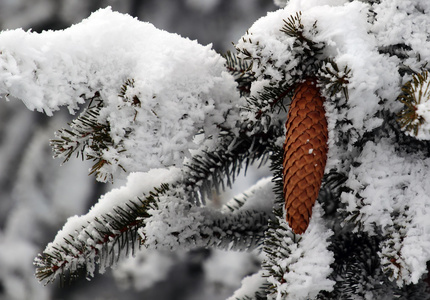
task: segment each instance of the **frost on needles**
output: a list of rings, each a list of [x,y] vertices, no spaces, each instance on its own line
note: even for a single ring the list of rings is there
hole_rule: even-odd
[[[142,247],[163,250],[190,249],[204,247],[256,252],[262,258],[261,271],[245,279],[230,299],[429,299],[426,264],[429,260],[430,192],[428,182],[430,169],[428,67],[430,59],[430,3],[426,0],[347,1],[343,0],[275,1],[283,8],[257,20],[234,46],[234,51],[222,56],[210,48],[106,8],[95,12],[87,19],[65,30],[37,33],[14,30],[0,32],[0,93],[7,99],[20,99],[31,109],[51,115],[63,105],[73,114],[83,105],[82,112],[51,141],[55,156],[67,161],[75,155],[94,161],[91,172],[102,182],[127,177],[126,184],[105,194],[86,215],[71,217],[56,237],[35,260],[37,277],[47,283],[82,271],[90,277]],[[320,192],[307,229],[303,234],[294,234],[285,218],[283,191],[283,148],[287,113],[297,87],[309,78],[316,82],[323,98],[328,131],[328,155]],[[220,209],[211,207],[213,193],[232,185],[239,172],[256,163],[270,165],[272,176],[259,181]]]

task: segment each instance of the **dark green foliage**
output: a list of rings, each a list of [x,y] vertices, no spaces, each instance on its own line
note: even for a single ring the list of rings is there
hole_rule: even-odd
[[[325,213],[325,218],[330,225],[331,229],[341,229],[341,220],[346,217],[344,210],[343,209],[345,204],[341,202],[340,197],[341,193],[349,191],[343,186],[347,179],[347,175],[332,170],[328,174],[324,175],[321,188],[317,199],[319,203],[321,203]]]
[[[335,254],[335,263],[332,265],[333,271],[331,278],[336,281],[333,292],[321,292],[317,298],[321,300],[337,299],[341,300],[346,299],[400,299],[407,300],[430,299],[427,283],[421,281],[417,284],[410,285],[399,288],[396,283],[389,280],[386,274],[382,272],[378,253],[380,250],[380,238],[377,236],[370,236],[365,233],[354,233],[345,228],[333,239],[330,249]]]
[[[355,234],[350,232],[346,232],[332,241],[331,248],[335,256],[335,264],[332,266],[333,270],[333,279],[336,283],[333,293],[327,293],[325,299],[355,299],[354,297],[364,298],[364,294],[372,290],[382,289],[387,282],[381,282],[382,273],[377,253],[379,250],[379,241],[377,237],[370,237],[365,234]]]
[[[320,42],[313,42],[312,37],[317,31],[317,20],[312,26],[312,28],[305,28],[301,20],[301,11],[295,14],[297,15],[292,15],[286,20],[284,20],[284,27],[280,30],[294,39],[292,51],[294,55],[294,59],[300,62],[297,67],[293,71],[293,83],[296,84],[305,78],[310,77],[315,77],[317,73],[319,65],[319,61],[323,59],[322,55],[325,44]]]
[[[232,133],[226,131],[221,134],[218,148],[214,151],[204,153],[204,155],[195,155],[192,159],[190,163],[186,164],[186,174],[184,184],[191,198],[197,204],[205,203],[205,198],[212,195],[213,190],[218,191],[226,187],[231,187],[236,177],[242,169],[246,172],[248,166],[259,160],[264,162],[270,153],[270,148],[268,147],[277,137],[281,135],[280,126],[271,126],[268,132],[259,132],[249,135],[247,126],[243,126],[239,137],[235,137]]]
[[[122,98],[123,98],[124,101],[129,102],[134,106],[140,106],[141,104],[141,102],[137,95],[134,95],[130,98],[127,94],[128,89],[130,88],[134,88],[134,83],[135,83],[134,79],[127,79],[124,84],[121,88],[120,92],[118,96]]]
[[[190,245],[194,244],[205,247],[230,250],[251,251],[260,246],[264,239],[266,231],[268,227],[268,222],[272,219],[271,215],[264,212],[252,211],[248,211],[239,211],[229,214],[215,214],[210,218],[208,218],[201,230],[195,237],[196,242],[191,238],[189,239]]]
[[[252,64],[248,63],[247,60],[240,58],[235,54],[229,51],[222,56],[226,59],[226,67],[229,73],[233,75],[238,85],[238,89],[241,96],[248,96],[250,91],[251,84],[255,79],[254,75],[252,71]]]
[[[275,205],[274,210],[277,215],[281,214],[284,203],[283,190],[283,148],[279,146],[272,146],[271,149],[271,158],[270,156],[271,161],[270,168],[273,175],[272,180],[275,184],[274,187],[274,191],[277,196],[275,200]]]

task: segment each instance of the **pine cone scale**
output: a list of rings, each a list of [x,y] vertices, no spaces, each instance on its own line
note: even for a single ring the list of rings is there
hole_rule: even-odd
[[[287,133],[284,148],[283,173],[284,177],[284,195],[287,221],[295,233],[300,234],[304,232],[309,224],[309,220],[312,214],[312,208],[317,198],[321,184],[327,157],[328,148],[327,143],[328,138],[327,125],[323,103],[325,99],[321,96],[315,80],[307,80],[299,85],[295,92],[291,106],[288,115],[286,126]]]

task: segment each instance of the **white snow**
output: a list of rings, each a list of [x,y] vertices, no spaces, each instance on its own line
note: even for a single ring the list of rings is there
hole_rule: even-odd
[[[277,295],[271,295],[269,299],[274,299],[278,300],[285,299],[295,299],[299,300],[314,299],[321,290],[332,291],[335,282],[327,278],[332,271],[330,265],[334,260],[333,253],[327,249],[329,242],[328,240],[333,232],[327,228],[322,220],[322,209],[319,203],[316,203],[313,209],[313,214],[308,229],[300,237],[296,237],[294,242],[290,236],[285,236],[282,244],[283,248],[278,250],[287,252],[285,259],[280,259],[273,263],[273,268],[278,267],[285,270],[282,283],[276,278],[265,272],[263,276],[268,276],[267,281],[276,287]],[[286,226],[286,222],[282,218],[281,223],[281,230],[285,230]]]
[[[413,97],[416,102],[415,111],[417,119],[414,121],[418,122],[418,119],[422,119],[423,123],[419,125],[418,130],[416,136],[411,132],[406,132],[406,133],[414,136],[418,139],[425,140],[430,140],[430,81],[428,77],[423,82],[419,82],[416,87],[414,83],[412,86],[413,90]]]
[[[241,210],[258,211],[266,211],[268,214],[272,211],[276,195],[273,193],[274,184],[271,177],[266,177],[257,181],[256,183],[240,194],[235,196],[233,199],[224,206],[224,211],[228,211],[227,207],[230,206],[235,207],[236,200],[244,203],[240,208]],[[268,199],[265,201],[261,201],[261,199]]]
[[[374,6],[375,15],[370,12],[368,1],[308,1],[293,0],[275,2],[285,8],[269,14],[256,22],[236,45],[240,49],[246,49],[255,57],[263,57],[253,62],[253,69],[258,80],[251,87],[252,95],[257,95],[269,81],[274,84],[281,79],[288,81],[296,70],[297,62],[294,58],[294,52],[301,50],[294,47],[293,40],[280,30],[284,26],[283,21],[300,11],[305,35],[314,41],[324,43],[325,47],[320,59],[331,58],[341,70],[346,67],[351,70],[348,86],[348,99],[344,99],[341,94],[327,99],[325,105],[329,128],[329,152],[326,170],[337,169],[341,172],[349,171],[347,185],[354,192],[342,194],[342,199],[353,216],[359,215],[359,222],[369,234],[374,234],[375,226],[387,234],[382,255],[388,268],[400,277],[398,284],[416,282],[425,271],[426,262],[430,259],[428,250],[427,222],[423,219],[430,214],[427,208],[429,201],[426,180],[428,176],[428,159],[424,157],[414,158],[396,151],[393,141],[384,140],[377,143],[368,142],[359,154],[358,167],[343,166],[344,161],[354,159],[355,142],[382,124],[383,120],[376,113],[386,110],[395,113],[402,109],[401,103],[396,100],[401,91],[401,85],[410,79],[410,75],[399,76],[400,57],[382,53],[383,47],[401,44],[411,47],[412,51],[405,50],[410,57],[403,62],[413,70],[418,71],[430,60],[430,43],[428,36],[430,5],[428,1],[382,1]],[[418,105],[417,114],[430,121],[430,106],[427,100]],[[307,297],[307,284],[292,285],[287,288],[305,293],[292,298]],[[429,128],[427,120],[420,129],[421,139],[428,139]],[[394,249],[399,251],[398,262],[402,269],[398,268],[387,259],[397,253]],[[338,147],[347,132],[348,144]],[[243,114],[244,119],[252,119],[253,112]],[[270,116],[274,120],[278,117],[276,113]],[[396,232],[398,228],[405,228],[401,233]],[[317,30],[311,31],[314,23]],[[342,126],[337,125],[339,121],[343,122]],[[292,272],[291,281],[296,275]],[[301,267],[297,270],[306,270]]]
[[[92,97],[98,90],[105,105],[100,114],[101,123],[110,122],[110,134],[115,146],[105,150],[104,157],[109,163],[104,165],[102,172],[115,173],[119,165],[128,172],[139,171],[182,164],[183,159],[190,156],[190,149],[198,148],[194,141],[194,136],[204,130],[206,147],[211,148],[211,137],[215,139],[219,131],[217,125],[225,122],[238,97],[234,80],[224,68],[224,59],[209,46],[203,46],[194,41],[157,29],[152,25],[106,8],[97,11],[80,23],[61,31],[46,31],[39,34],[18,29],[1,32],[0,40],[0,94],[6,94],[21,99],[30,110],[44,111],[49,116],[61,106],[67,106],[72,113],[85,101],[81,96]],[[124,98],[119,96],[122,87],[127,80],[134,80],[134,87],[130,87]],[[133,96],[138,97],[139,103],[132,104]],[[118,153],[124,148],[129,151]]]
[[[379,107],[380,97],[396,95],[400,92],[399,79],[397,71],[398,61],[394,58],[379,54],[377,46],[379,41],[375,36],[367,33],[372,29],[368,21],[368,5],[359,1],[352,2],[344,1],[307,1],[291,0],[285,8],[271,13],[255,22],[244,39],[239,40],[236,47],[247,49],[251,54],[264,56],[262,61],[253,65],[253,69],[256,73],[257,81],[252,84],[251,92],[255,96],[267,83],[267,79],[262,75],[267,74],[272,76],[274,82],[282,78],[284,74],[279,71],[281,65],[286,74],[286,80],[289,80],[289,73],[293,73],[298,62],[294,58],[293,39],[280,30],[284,25],[283,20],[287,20],[291,16],[301,11],[301,17],[304,28],[310,30],[315,23],[317,30],[312,38],[313,42],[325,42],[324,57],[332,58],[338,65],[341,70],[346,66],[352,70],[350,82],[348,86],[349,97],[348,102],[349,109],[344,116],[339,116],[334,107],[335,103],[326,102],[327,118],[329,123],[340,118],[345,117],[352,122],[351,126],[361,134],[373,129],[381,124],[382,120],[374,116]],[[390,102],[390,106],[398,108],[398,104]],[[252,40],[252,44],[246,41],[247,37]],[[274,61],[273,67],[268,61]],[[247,113],[245,118],[251,118]]]
[[[97,203],[90,210],[87,214],[80,216],[73,216],[69,218],[61,230],[57,234],[54,240],[44,249],[48,253],[55,250],[51,247],[56,247],[64,242],[64,239],[69,239],[71,234],[80,239],[82,228],[86,228],[87,232],[97,236],[97,232],[93,231],[92,227],[97,229],[98,225],[93,219],[112,212],[115,207],[121,207],[128,210],[125,205],[131,201],[137,201],[137,197],[142,197],[148,194],[163,183],[171,184],[181,179],[181,170],[173,167],[168,169],[154,169],[146,173],[131,173],[128,177],[127,183],[122,187],[112,190],[101,197]],[[83,238],[86,240],[85,233],[82,233]]]
[[[429,220],[430,187],[427,183],[430,173],[430,159],[421,157],[419,159],[405,155],[399,155],[385,138],[377,144],[368,142],[358,160],[360,166],[351,170],[347,184],[355,190],[360,190],[361,199],[354,197],[351,193],[343,194],[342,198],[347,204],[348,211],[360,211],[360,223],[364,226],[364,230],[374,235],[376,226],[388,237],[382,244],[381,258],[388,269],[392,269],[393,273],[402,275],[398,282],[400,286],[404,283],[417,283],[421,276],[426,270],[426,263],[430,258],[430,243]],[[392,264],[389,260],[393,256],[398,258],[396,264]],[[403,241],[397,230],[405,237]],[[397,269],[400,264],[402,269]]]
[[[106,194],[84,217],[71,217],[47,251],[83,226],[94,226],[93,218],[148,192],[162,183],[173,183],[181,179],[183,161],[198,151],[213,149],[219,130],[217,125],[225,122],[234,129],[239,113],[236,105],[239,101],[233,78],[224,71],[224,60],[208,46],[202,46],[197,43],[160,30],[130,17],[104,8],[82,22],[63,31],[50,31],[39,34],[17,30],[1,32],[0,40],[0,92],[20,99],[30,108],[50,114],[64,105],[73,113],[83,101],[81,94],[89,97],[98,90],[105,104],[99,119],[110,123],[113,142],[128,150],[120,154],[115,147],[108,149],[104,154],[111,164],[106,167],[111,173],[120,165],[130,173],[127,184]],[[329,0],[292,0],[288,2],[277,0],[277,4],[286,7],[257,20],[236,46],[262,59],[252,65],[257,79],[251,86],[251,94],[255,96],[266,86],[282,80],[288,81],[298,74],[296,54],[303,50],[294,45],[295,40],[280,30],[290,16],[300,12],[305,35],[326,45],[319,59],[331,58],[342,69],[347,66],[351,71],[348,86],[348,99],[339,94],[328,98],[325,105],[329,128],[329,152],[326,170],[334,169],[348,176],[345,185],[349,190],[341,195],[345,210],[351,217],[345,221],[356,221],[356,230],[362,230],[372,235],[380,231],[385,239],[381,243],[380,255],[384,270],[391,272],[398,285],[416,283],[426,271],[426,262],[430,260],[429,184],[430,159],[419,153],[404,153],[392,136],[376,138],[357,146],[356,142],[382,124],[383,119],[376,114],[385,110],[394,114],[402,108],[397,98],[403,84],[411,75],[399,76],[400,62],[417,71],[430,60],[430,43],[428,36],[430,5],[428,1],[386,0],[374,5],[377,18],[369,11],[370,5],[365,1]],[[329,277],[334,256],[327,248],[333,232],[326,227],[321,206],[316,203],[308,230],[296,241],[286,235],[280,251],[291,251],[288,257],[278,261],[273,267],[288,270],[280,281],[266,272],[267,281],[278,289],[274,298],[306,299],[316,297],[320,290],[332,291],[334,283]],[[177,195],[163,195],[146,220],[146,227],[139,232],[148,245],[173,250],[187,244],[215,213],[206,208],[193,207],[177,189]],[[273,204],[274,196],[270,179],[263,179],[252,188],[253,194],[242,209],[264,209]],[[417,113],[426,120],[418,138],[428,139],[430,135],[430,106],[428,97],[417,106]],[[403,63],[398,56],[381,53],[384,47],[402,43],[413,49]],[[249,285],[261,282],[261,272],[243,281],[244,285],[235,295],[248,295],[251,290]],[[128,86],[124,98],[117,96],[126,80],[134,80],[133,86]],[[241,117],[255,121],[255,112],[244,112]],[[274,112],[270,117],[285,121],[284,116]],[[216,5],[218,1],[206,1],[202,8]],[[281,219],[281,230],[289,230]],[[203,138],[195,139],[197,134],[204,134]],[[138,103],[130,101],[136,96]],[[209,268],[219,267],[208,263]]]
[[[250,297],[251,296],[255,293],[256,288],[263,286],[263,285],[268,282],[264,276],[262,271],[260,271],[252,275],[246,277],[242,279],[242,283],[241,288],[235,291],[233,295],[226,300],[234,300],[246,297],[246,296]]]

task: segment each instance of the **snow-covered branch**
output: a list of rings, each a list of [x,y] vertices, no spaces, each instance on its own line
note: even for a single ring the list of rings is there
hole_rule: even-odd
[[[239,97],[234,79],[224,68],[225,59],[210,48],[176,35],[157,29],[153,25],[139,21],[129,16],[114,12],[109,8],[99,10],[82,22],[64,30],[36,33],[19,30],[3,31],[0,36],[0,94],[20,99],[32,110],[44,111],[48,116],[63,106],[67,106],[72,114],[87,99],[93,98],[96,93],[104,101],[97,118],[100,124],[108,124],[111,144],[101,151],[101,159],[108,161],[100,169],[101,173],[116,174],[123,170],[130,172],[170,166],[174,164],[179,167],[185,157],[190,157],[190,150],[202,147],[209,152],[214,146],[214,141],[219,133],[219,124],[230,127],[236,123],[232,113]],[[195,139],[196,134],[204,134],[200,144]]]

